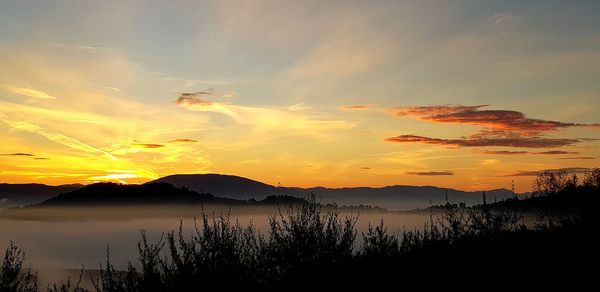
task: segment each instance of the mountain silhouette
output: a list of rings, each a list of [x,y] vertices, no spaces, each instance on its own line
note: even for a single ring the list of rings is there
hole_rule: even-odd
[[[152,183],[140,185],[125,185],[114,183],[95,183],[73,191],[61,194],[53,198],[47,200],[34,206],[57,206],[80,205],[100,206],[105,205],[142,205],[165,204],[189,204],[212,203],[229,203],[238,201],[233,199],[217,198],[210,194],[200,193],[184,188],[179,188],[167,183]]]
[[[167,183],[150,183],[139,185],[128,185],[113,183],[95,183],[69,192],[60,194],[43,202],[33,205],[30,207],[81,206],[122,206],[133,205],[137,206],[148,205],[191,205],[198,204],[209,205],[213,204],[249,206],[298,204],[306,201],[304,199],[282,195],[269,196],[259,201],[253,199],[243,200],[217,197],[207,193],[200,193],[183,187],[179,188]]]
[[[185,187],[198,192],[207,192],[219,197],[239,199],[244,200],[253,198],[259,200],[263,199],[270,195],[283,194],[303,198],[314,193],[322,203],[329,203],[334,202],[340,205],[371,205],[391,209],[409,209],[425,207],[430,204],[443,204],[447,197],[450,202],[464,202],[468,204],[476,204],[481,203],[482,195],[480,191],[473,192],[430,186],[416,186],[398,185],[382,187],[364,187],[334,188],[316,187],[310,188],[288,187],[277,187],[257,181],[237,176],[216,174],[181,174],[167,176],[152,182],[166,182],[178,187]],[[506,199],[512,197],[513,193],[506,189],[486,190],[486,195],[489,201]]]
[[[146,197],[148,201],[171,198],[175,201],[180,200],[194,202],[199,200],[197,196],[188,197],[184,199],[185,192],[179,188],[185,188],[198,194],[205,194],[203,200],[208,200],[207,194],[211,194],[215,199],[254,200],[261,201],[270,196],[283,195],[304,198],[313,194],[323,203],[336,203],[340,205],[367,205],[376,206],[388,209],[403,210],[427,207],[431,204],[435,205],[445,203],[446,198],[453,203],[464,202],[469,205],[482,203],[482,191],[466,191],[430,186],[419,186],[397,185],[381,187],[357,187],[337,188],[315,187],[311,188],[289,187],[278,187],[254,180],[238,176],[217,174],[177,174],[163,177],[144,184],[139,188],[130,185],[132,193],[139,193],[139,198]],[[0,184],[0,207],[7,207],[39,203],[54,197],[60,194],[82,189],[83,185],[73,185],[51,186],[36,184]],[[498,201],[513,197],[513,193],[506,189],[486,190],[486,195],[488,202]],[[104,193],[111,194],[110,185],[93,184],[91,188],[85,187],[85,192],[94,191],[104,185]],[[114,202],[113,198],[106,198],[97,193],[97,204],[103,204],[106,200]],[[170,189],[166,186],[158,187],[155,183],[164,183],[173,185],[175,189]]]
[[[84,185],[76,184],[53,186],[41,184],[14,184],[0,183],[0,207],[9,207],[21,205],[33,204],[41,202],[56,196],[61,193],[72,191],[82,187]]]
[[[277,187],[246,178],[232,175],[212,174],[177,174],[163,177],[148,183],[168,183],[178,187],[185,187],[198,192],[203,192],[210,193],[216,196],[224,197],[243,200],[251,199],[262,200],[268,196],[277,194]]]

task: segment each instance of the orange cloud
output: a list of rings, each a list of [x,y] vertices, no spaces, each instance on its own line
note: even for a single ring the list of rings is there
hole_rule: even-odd
[[[578,173],[584,173],[590,170],[588,169],[590,168],[578,167],[574,167],[570,168],[565,168],[546,170],[526,171],[520,171],[516,173],[507,175],[505,176],[536,176],[541,173],[545,171],[556,172],[563,172],[575,174]]]
[[[184,138],[180,139],[175,139],[168,142],[169,143],[194,143],[198,142],[198,141],[191,139]]]
[[[342,110],[363,110],[371,108],[374,105],[366,104],[360,104],[356,105],[343,105],[339,107]]]
[[[12,153],[0,154],[2,156],[22,156],[33,157],[34,155],[30,153],[22,153],[18,152],[20,153]]]
[[[405,143],[418,143],[442,145],[446,146],[465,147],[482,147],[497,146],[512,147],[535,148],[551,148],[572,145],[581,141],[580,140],[574,139],[547,138],[537,137],[522,137],[500,138],[479,138],[457,139],[445,139],[435,138],[413,135],[402,135],[385,139],[387,142]]]
[[[426,121],[440,123],[466,124],[483,126],[492,129],[510,131],[519,133],[523,135],[534,136],[544,132],[558,130],[571,127],[584,126],[595,126],[590,124],[568,123],[556,121],[528,118],[521,112],[509,110],[482,110],[486,105],[467,106],[459,105],[440,105],[436,106],[397,107],[390,110],[396,116],[412,116]]]
[[[451,171],[435,171],[417,172],[412,171],[410,172],[406,172],[407,175],[426,176],[444,176],[453,175],[455,174]]]
[[[478,152],[483,154],[498,155],[521,155],[525,154],[544,155],[555,155],[574,154],[578,154],[578,152],[566,151],[560,150],[544,151],[540,152],[518,151],[510,151],[506,150],[492,151],[485,150],[483,151],[478,151]]]
[[[179,95],[181,96],[174,102],[178,105],[187,105],[185,106],[194,105],[199,105],[208,106],[212,105],[212,102],[210,101],[195,97],[189,97],[183,96]]]
[[[139,143],[141,144],[132,144],[132,146],[142,148],[152,149],[165,147],[165,145],[161,144],[143,143]]]
[[[591,160],[598,159],[598,157],[580,156],[582,157],[565,157],[559,158],[557,159],[564,160]]]

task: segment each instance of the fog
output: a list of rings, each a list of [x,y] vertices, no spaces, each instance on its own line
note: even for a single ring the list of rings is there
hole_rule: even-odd
[[[144,208],[70,208],[68,213],[60,209],[48,209],[22,213],[16,218],[0,218],[0,248],[4,249],[11,239],[26,252],[27,261],[37,270],[58,269],[79,269],[83,265],[88,269],[95,269],[105,262],[107,246],[110,246],[111,262],[119,269],[126,268],[128,261],[135,261],[137,257],[137,243],[140,238],[140,230],[145,230],[149,238],[153,241],[159,240],[162,234],[179,228],[180,220],[182,220],[186,235],[193,231],[193,215],[201,214],[199,209],[176,210],[186,216],[174,216],[175,210]],[[360,212],[357,224],[358,236],[368,228],[369,223],[378,224],[382,219],[390,232],[404,229],[421,228],[428,217],[428,213],[406,214],[388,212]],[[268,221],[270,216],[277,214],[277,210],[273,208],[246,208],[204,210],[209,214],[217,214],[231,212],[232,221],[237,220],[241,226],[252,224],[263,234],[268,233]],[[142,214],[146,214],[146,218],[138,218]],[[348,211],[341,214],[348,215]],[[98,214],[103,215],[98,219]]]

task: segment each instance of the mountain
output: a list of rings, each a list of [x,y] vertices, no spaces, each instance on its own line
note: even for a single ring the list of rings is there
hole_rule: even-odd
[[[148,183],[168,183],[178,187],[185,187],[198,192],[203,192],[212,194],[216,196],[244,200],[251,199],[262,200],[268,196],[277,194],[277,187],[246,178],[232,175],[212,174],[178,174],[160,178]]]
[[[445,202],[446,194],[450,202],[464,202],[470,205],[482,202],[482,192],[471,192],[431,186],[414,186],[398,185],[375,188],[369,187],[335,188],[316,187],[312,188],[284,187],[277,187],[260,182],[238,176],[214,174],[188,174],[184,175],[172,175],[161,178],[152,182],[163,182],[170,183],[178,187],[185,187],[198,192],[207,192],[219,197],[239,199],[247,199],[254,198],[260,200],[270,195],[281,194],[299,197],[305,197],[311,194],[315,194],[321,202],[326,203],[334,202],[340,205],[369,205],[392,209],[409,209],[426,207],[432,204],[440,204]],[[486,197],[489,202],[506,199],[513,196],[512,191],[505,189],[496,189],[486,191]]]
[[[200,193],[184,187],[179,188],[167,183],[156,182],[139,185],[126,185],[114,183],[95,183],[70,192],[60,194],[43,202],[23,208],[49,207],[88,206],[96,207],[99,206],[146,206],[155,205],[159,206],[172,205],[197,205],[201,204],[206,205],[253,206],[298,204],[306,201],[300,198],[289,196],[269,196],[259,201],[253,199],[243,200],[217,197],[207,193]]]
[[[113,183],[95,183],[76,190],[58,195],[34,206],[38,207],[59,206],[97,206],[128,205],[181,204],[197,204],[209,202],[229,203],[237,201],[233,199],[217,198],[210,194],[200,193],[184,188],[179,188],[167,183],[154,183],[139,185],[124,185]]]
[[[14,184],[0,183],[0,208],[10,207],[38,203],[56,196],[61,193],[68,192],[81,188],[84,185],[77,184],[53,186],[41,184]]]

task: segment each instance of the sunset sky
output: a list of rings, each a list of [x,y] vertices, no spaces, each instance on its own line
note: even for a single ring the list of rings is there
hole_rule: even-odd
[[[219,173],[239,175],[268,183],[289,186],[341,186],[432,185],[470,190],[509,187],[514,179],[518,191],[528,191],[537,170],[571,168],[577,172],[600,163],[600,1],[20,1],[0,0],[0,182],[62,184],[112,180],[134,184],[177,173]]]

